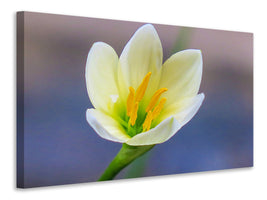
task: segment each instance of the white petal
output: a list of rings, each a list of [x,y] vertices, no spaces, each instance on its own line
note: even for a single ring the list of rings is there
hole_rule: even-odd
[[[130,138],[125,132],[125,131],[118,121],[117,121],[111,117],[100,111],[95,109],[88,109],[86,113],[86,118],[88,122],[98,135],[103,138],[111,141],[123,143],[129,140]]]
[[[204,94],[202,93],[194,97],[188,98],[186,98],[177,102],[177,103],[170,105],[164,109],[159,117],[159,120],[164,120],[164,119],[169,117],[170,116],[174,116],[181,126],[183,126],[192,119],[199,109],[204,99]]]
[[[130,85],[136,89],[140,84],[145,76],[148,72],[152,72],[148,87],[146,94],[150,94],[157,88],[160,77],[160,72],[162,64],[162,58],[163,56],[161,43],[158,35],[154,27],[150,24],[146,24],[138,29],[127,44],[124,49],[120,57],[120,67],[119,76],[123,77],[120,87],[127,91],[128,95],[128,89]]]
[[[108,110],[108,106],[111,99],[111,95],[118,95],[117,83],[116,78],[117,80],[118,57],[115,51],[109,45],[102,42],[96,42],[92,47],[88,55],[86,66],[86,83],[89,96],[91,101],[95,108],[99,109]]]
[[[174,117],[169,117],[163,121],[158,125],[154,128],[146,132],[141,133],[135,136],[126,142],[127,144],[135,146],[143,145],[147,145],[163,143],[164,142],[171,138],[181,127],[181,126],[178,122]]]
[[[168,88],[167,92],[163,94],[167,99],[166,106],[175,102],[179,99],[184,98],[188,96],[195,96],[198,92],[202,76],[202,55],[200,50],[185,50],[177,53],[170,57],[164,64],[162,68],[162,73],[159,88],[163,87]]]

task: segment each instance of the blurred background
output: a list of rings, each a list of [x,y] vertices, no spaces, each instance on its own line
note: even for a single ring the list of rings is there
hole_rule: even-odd
[[[92,107],[86,91],[84,74],[87,55],[93,43],[99,41],[105,42],[112,46],[119,56],[125,45],[137,29],[144,23],[44,14],[25,12],[24,35],[25,40],[24,53],[25,58],[24,77],[24,187],[33,187],[96,181],[119,150],[122,144],[107,141],[99,137],[88,124],[85,117],[86,109]],[[164,58],[164,62],[172,53],[185,49],[193,48],[201,50],[203,55],[203,76],[200,90],[206,96],[202,106],[196,116],[173,137],[165,143],[156,146],[149,152],[135,161],[121,172],[115,179],[142,177],[245,167],[253,166],[253,34],[247,33],[173,26],[153,24],[157,31],[162,43]]]

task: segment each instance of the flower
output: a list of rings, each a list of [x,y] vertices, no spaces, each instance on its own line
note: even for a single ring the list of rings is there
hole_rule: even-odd
[[[86,113],[86,119],[99,136],[105,139],[134,146],[149,145],[163,143],[169,139],[196,114],[201,105],[204,98],[204,94],[197,94],[199,90],[202,74],[202,55],[200,50],[191,49],[178,52],[173,55],[162,64],[162,59],[163,55],[161,43],[158,35],[154,27],[150,24],[146,24],[139,28],[126,45],[119,59],[113,48],[107,44],[102,42],[98,42],[94,43],[89,52],[86,65],[86,84],[89,97],[95,109],[88,109]]]

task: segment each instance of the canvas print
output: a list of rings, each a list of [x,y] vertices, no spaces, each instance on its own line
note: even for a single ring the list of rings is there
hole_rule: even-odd
[[[253,167],[253,34],[249,33],[157,24],[146,22],[134,22],[28,12],[17,12],[17,187],[24,188],[136,178],[246,167]]]

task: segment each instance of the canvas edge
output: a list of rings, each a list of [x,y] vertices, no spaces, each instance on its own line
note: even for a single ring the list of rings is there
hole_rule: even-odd
[[[16,155],[16,184],[17,188],[24,188],[24,12],[17,12],[16,15],[16,50],[16,60],[17,58],[16,65],[16,100],[16,121]]]

